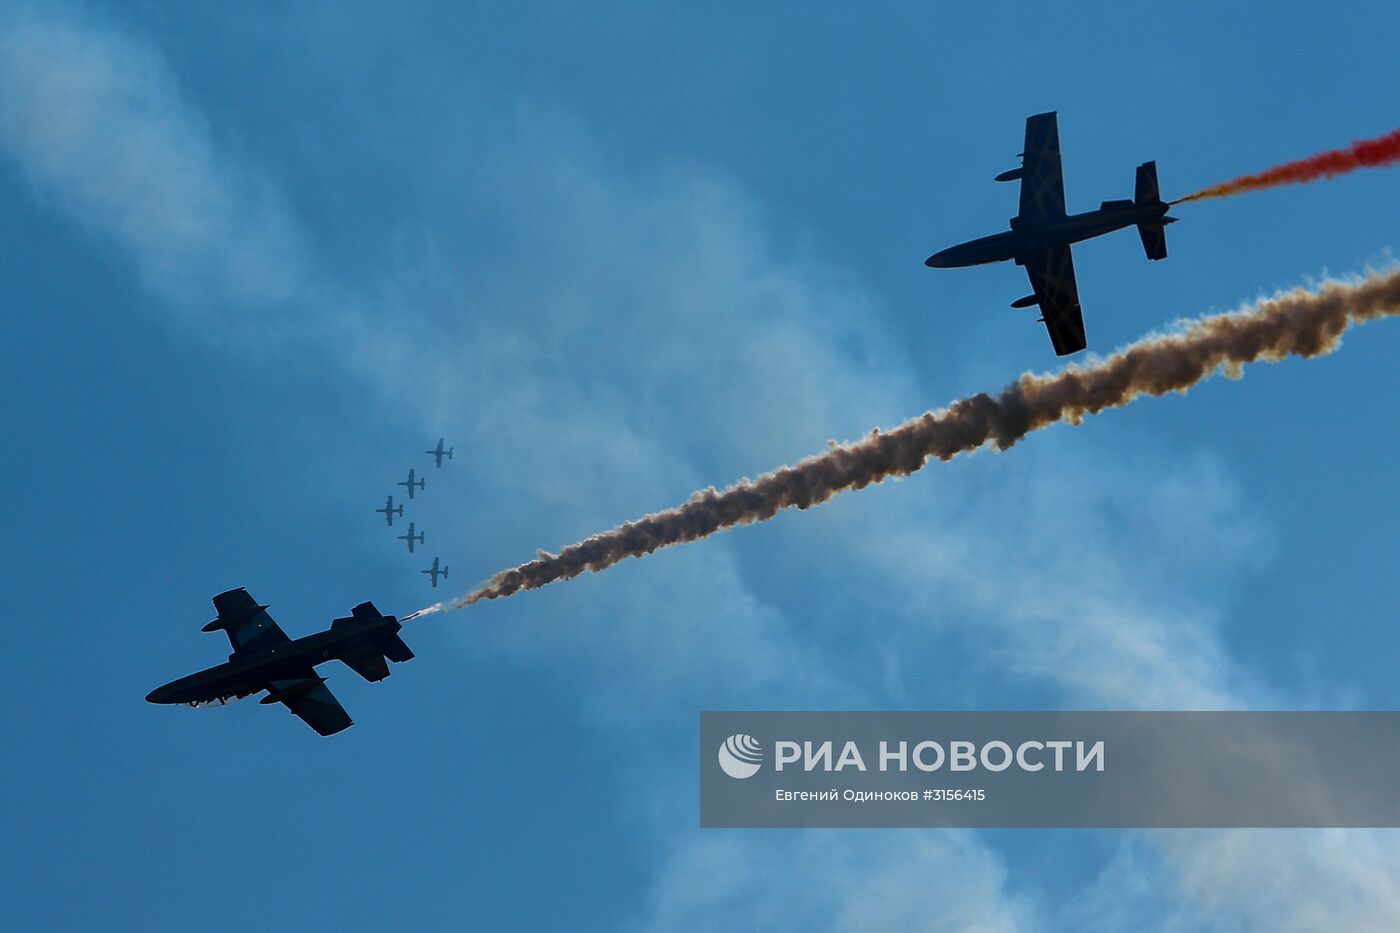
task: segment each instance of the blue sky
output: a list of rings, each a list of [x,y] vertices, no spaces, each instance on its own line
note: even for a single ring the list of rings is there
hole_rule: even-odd
[[[367,599],[402,615],[434,595],[373,509],[440,434],[458,451],[410,509],[458,591],[535,553],[786,462],[1055,363],[1035,315],[1006,307],[1027,290],[1019,268],[926,270],[930,251],[1004,227],[1015,193],[991,178],[1014,163],[1026,114],[1058,109],[1071,210],[1130,193],[1134,165],[1155,157],[1168,196],[1394,128],[1396,8],[1379,4],[1283,14],[1274,4],[1180,4],[1148,13],[1091,3],[1049,20],[1043,5],[925,9],[836,5],[703,6],[223,5],[6,4],[0,18],[0,184],[6,419],[8,674],[0,683],[11,754],[0,780],[8,918],[17,928],[328,927],[643,929],[872,927],[1117,928],[1131,918],[1161,929],[1392,926],[1400,916],[1394,836],[1368,832],[700,832],[694,742],[701,708],[1394,708],[1400,444],[1391,426],[1400,328],[1384,322],[1355,331],[1332,358],[1274,366],[1037,435],[1005,454],[979,453],[887,485],[578,580],[408,626],[417,659],[377,686],[326,668],[357,727],[325,742],[279,709],[179,710],[143,703],[152,686],[223,658],[221,639],[200,634],[213,593],[244,584],[295,637]],[[1382,171],[1179,209],[1166,263],[1147,263],[1130,232],[1076,249],[1091,346],[1106,352],[1170,322],[1390,259],[1398,173]]]

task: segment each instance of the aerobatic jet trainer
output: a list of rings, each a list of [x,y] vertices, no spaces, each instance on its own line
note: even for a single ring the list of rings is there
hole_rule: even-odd
[[[392,526],[395,514],[402,517],[404,513],[404,508],[401,504],[395,509],[393,502],[393,496],[389,495],[386,500],[386,505],[382,508],[373,511],[385,515],[387,525]]]
[[[427,455],[434,456],[437,468],[441,468],[443,458],[452,459],[454,448],[450,448],[444,449],[444,439],[440,437],[435,450],[426,451]]]
[[[323,736],[338,733],[354,723],[314,669],[317,665],[334,659],[342,662],[368,681],[377,682],[389,677],[388,661],[404,662],[415,656],[398,634],[403,626],[395,617],[381,614],[370,601],[355,606],[350,617],[335,619],[328,630],[292,640],[243,587],[213,597],[219,617],[202,627],[205,632],[225,630],[233,648],[228,661],[157,688],[146,699],[157,704],[219,705],[267,690],[261,704],[281,703]]]
[[[1170,206],[1160,198],[1155,162],[1146,162],[1137,167],[1134,199],[1103,201],[1099,209],[1067,216],[1056,115],[1055,111],[1027,118],[1022,165],[996,176],[996,181],[1021,181],[1018,215],[1010,219],[1010,230],[950,247],[927,258],[927,267],[957,267],[1012,260],[1026,269],[1034,293],[1012,302],[1013,309],[1038,305],[1057,355],[1067,355],[1084,349],[1087,344],[1070,248],[1071,244],[1129,226],[1137,227],[1148,260],[1166,259],[1165,225],[1178,219],[1166,215]]]
[[[421,490],[425,488],[425,480],[420,478],[415,480],[416,473],[415,469],[410,468],[407,480],[399,482],[395,485],[406,486],[410,500],[415,499],[415,488]]]
[[[440,566],[440,558],[435,556],[431,568],[421,571],[422,574],[430,575],[432,587],[436,588],[439,576],[446,580],[448,578],[449,568],[445,566]]]

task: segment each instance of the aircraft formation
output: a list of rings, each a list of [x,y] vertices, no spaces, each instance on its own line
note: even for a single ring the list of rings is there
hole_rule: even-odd
[[[989,444],[1004,451],[1033,430],[1123,406],[1139,396],[1181,392],[1223,370],[1229,372],[1257,360],[1276,361],[1292,355],[1308,358],[1331,353],[1348,326],[1400,314],[1400,271],[1391,270],[1350,283],[1335,282],[1258,301],[1250,308],[1201,319],[1170,334],[1155,334],[1108,357],[1054,374],[1022,376],[995,397],[983,392],[871,436],[720,491],[705,489],[677,508],[660,511],[497,574],[465,597],[419,610],[405,619],[499,598],[649,554],[662,547],[705,538],[719,530],[766,519],[785,508],[809,508],[840,492],[916,472],[932,459],[942,461]],[[1021,181],[1020,204],[1009,230],[953,246],[927,258],[929,267],[955,267],[1010,260],[1026,268],[1034,293],[1011,303],[1014,309],[1038,305],[1058,356],[1084,351],[1087,344],[1070,250],[1071,244],[1130,226],[1136,227],[1148,260],[1166,259],[1165,229],[1171,205],[1317,179],[1400,162],[1400,130],[1164,201],[1159,193],[1155,161],[1138,165],[1134,198],[1104,201],[1098,209],[1074,215],[1066,213],[1056,113],[1028,117],[1021,165],[997,176],[996,181]],[[226,631],[234,650],[226,662],[168,683],[146,696],[151,703],[222,704],[266,691],[261,704],[281,703],[324,736],[341,731],[353,723],[314,668],[327,660],[340,660],[370,682],[389,676],[388,664],[415,657],[398,635],[403,624],[364,601],[325,631],[291,640],[243,588],[213,597],[218,616],[203,631]],[[398,484],[413,502],[427,484],[413,467]],[[406,512],[391,493],[379,510],[389,527]],[[453,454],[441,437],[428,453],[438,470]],[[449,572],[436,555],[425,574],[434,588]],[[410,554],[426,539],[411,520],[403,539]]]
[[[415,656],[398,634],[403,627],[399,618],[384,615],[369,601],[355,606],[350,616],[333,620],[328,630],[292,640],[244,587],[212,597],[218,616],[202,628],[204,632],[225,631],[233,649],[226,662],[177,679],[150,692],[146,698],[151,703],[199,706],[222,705],[267,691],[260,704],[281,703],[322,736],[334,735],[354,723],[315,668],[326,661],[339,660],[367,680],[375,683],[390,676],[388,662],[405,662]],[[426,487],[426,481],[411,467],[406,479],[396,484],[405,488],[410,501]],[[384,507],[376,510],[391,528],[395,518],[404,516],[404,504],[395,505],[393,495],[387,496]],[[396,537],[406,542],[410,555],[426,538],[410,520],[406,534]],[[426,451],[438,468],[454,454],[440,438],[435,449]],[[449,573],[436,555],[430,568],[421,572],[429,576],[433,587]]]
[[[408,500],[415,500],[416,492],[425,490],[425,479],[417,475],[416,468],[410,467],[406,479],[395,484],[405,488]],[[387,526],[393,527],[395,517],[404,518],[404,504],[395,505],[395,496],[391,494],[386,497],[385,505],[374,512],[384,515]],[[415,554],[415,545],[425,543],[425,533],[416,530],[416,522],[409,521],[406,534],[395,536],[399,540],[405,540],[408,554]],[[451,461],[455,448],[444,448],[444,439],[440,437],[435,448],[424,452],[435,460],[435,468],[441,469],[444,458]],[[420,572],[429,576],[433,589],[437,587],[439,578],[447,579],[449,567],[440,564],[440,558],[435,556],[431,567]]]

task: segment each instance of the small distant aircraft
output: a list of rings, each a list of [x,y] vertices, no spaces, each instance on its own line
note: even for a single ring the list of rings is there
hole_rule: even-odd
[[[444,579],[448,579],[448,567],[443,566],[439,569],[439,558],[435,556],[431,569],[421,571],[422,574],[430,575],[432,587],[436,588],[439,575]]]
[[[419,478],[415,483],[415,470],[410,468],[407,480],[399,482],[395,485],[406,486],[410,500],[414,499],[414,488],[421,489],[425,488],[425,480]]]
[[[1027,118],[1021,166],[997,175],[995,181],[1021,180],[1018,215],[1010,220],[1010,230],[950,247],[930,256],[925,264],[930,267],[957,267],[1012,260],[1026,269],[1034,293],[1012,302],[1013,309],[1039,305],[1057,356],[1083,351],[1087,344],[1070,248],[1070,244],[1136,224],[1148,260],[1166,259],[1165,226],[1178,219],[1166,215],[1170,206],[1160,198],[1155,162],[1146,162],[1137,167],[1134,199],[1103,201],[1099,209],[1075,215],[1066,215],[1056,112],[1048,112]]]
[[[400,540],[406,540],[409,554],[414,553],[415,541],[422,544],[425,538],[423,533],[414,534],[415,524],[411,521],[406,535],[396,536]]]
[[[332,735],[354,725],[352,720],[315,671],[316,664],[338,659],[368,681],[379,682],[390,675],[387,661],[404,662],[415,656],[398,634],[403,626],[395,617],[381,614],[370,601],[355,606],[350,617],[335,619],[328,630],[292,640],[243,587],[213,597],[218,617],[203,627],[203,632],[226,631],[233,649],[228,661],[157,688],[145,698],[156,704],[219,705],[267,690],[261,704],[281,703],[323,736]]]
[[[396,514],[401,517],[403,514],[403,505],[399,505],[396,510],[393,505],[393,496],[389,495],[386,500],[386,507],[374,510],[385,515],[387,525],[392,526],[393,522],[393,518]]]
[[[435,458],[437,468],[441,468],[443,458],[452,459],[454,447],[444,450],[444,439],[440,437],[435,450],[427,450],[426,453]]]

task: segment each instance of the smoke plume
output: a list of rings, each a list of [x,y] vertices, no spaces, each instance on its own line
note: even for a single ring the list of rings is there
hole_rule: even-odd
[[[1378,138],[1354,142],[1347,148],[1328,151],[1311,157],[1283,164],[1267,170],[1208,187],[1172,202],[1174,204],[1211,198],[1224,197],[1250,191],[1290,184],[1304,183],[1348,173],[1361,168],[1386,166],[1400,161],[1400,129]]]
[[[745,479],[721,492],[711,488],[696,492],[685,504],[632,521],[551,554],[541,551],[536,559],[500,573],[463,598],[425,608],[414,615],[457,609],[483,599],[494,599],[611,566],[628,557],[640,557],[667,546],[701,539],[724,529],[769,519],[782,509],[813,507],[838,493],[916,472],[932,458],[944,461],[987,445],[1005,451],[1031,432],[1059,422],[1079,423],[1085,416],[1126,405],[1140,396],[1182,392],[1220,371],[1237,378],[1244,364],[1258,361],[1277,362],[1291,355],[1309,359],[1332,351],[1349,325],[1400,314],[1400,268],[1350,282],[1328,282],[1315,291],[1300,289],[1263,300],[1246,309],[1187,322],[1176,332],[1148,337],[1104,359],[1047,375],[1024,374],[996,395],[980,393],[921,416],[885,433],[877,429],[862,441],[838,447],[752,480]]]

